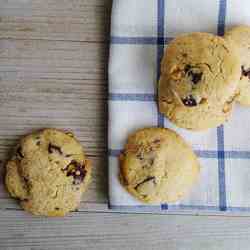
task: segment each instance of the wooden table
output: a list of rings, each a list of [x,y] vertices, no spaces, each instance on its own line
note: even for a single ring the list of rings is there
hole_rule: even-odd
[[[199,250],[206,249],[250,249],[250,225],[248,217],[237,217],[131,214],[113,213],[107,209],[107,70],[109,24],[111,5],[111,0],[0,0],[0,170],[3,177],[4,164],[19,137],[24,134],[39,128],[48,127],[64,128],[73,130],[85,147],[88,156],[94,164],[93,181],[86,195],[79,211],[71,214],[65,218],[45,218],[35,217],[23,212],[15,201],[9,197],[4,188],[2,177],[0,181],[0,249],[54,249],[144,249],[176,249],[184,250],[195,249]]]

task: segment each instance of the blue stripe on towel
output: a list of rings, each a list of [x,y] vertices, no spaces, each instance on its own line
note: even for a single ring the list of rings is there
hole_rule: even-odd
[[[225,163],[224,142],[224,128],[225,127],[221,126],[217,128],[217,140],[218,160],[218,168],[219,188],[219,202],[220,210],[222,211],[226,211],[227,207],[226,192],[225,171]],[[225,26],[226,10],[226,0],[220,0],[219,5],[218,25],[217,30],[218,35],[224,35]]]
[[[126,93],[128,94],[118,93],[110,93],[109,96],[109,100],[114,101],[133,101],[148,102],[152,102],[156,101],[156,95],[152,94],[144,93],[146,94]]]
[[[165,38],[160,36],[158,37],[127,37],[111,36],[110,41],[111,44],[115,44],[136,45],[159,45],[157,44],[163,45],[167,44],[174,38],[170,37]]]
[[[164,44],[162,44],[161,38],[164,37],[164,31],[165,13],[165,0],[158,0],[157,11],[157,38],[158,36],[157,43],[157,82],[159,81],[160,75],[161,61],[164,51]],[[164,127],[164,117],[158,110],[158,126],[160,127]],[[158,87],[158,84],[157,85]]]

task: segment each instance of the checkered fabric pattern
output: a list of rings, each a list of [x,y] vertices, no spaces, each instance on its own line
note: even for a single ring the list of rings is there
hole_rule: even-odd
[[[220,35],[224,34],[225,27],[240,24],[250,24],[250,2],[246,0],[239,1],[235,0],[184,0],[180,1],[172,0],[114,0],[112,14],[109,72],[109,196],[110,208],[126,211],[169,211],[197,213],[197,211],[213,211],[217,213],[234,212],[250,212],[250,109],[244,108],[237,105],[230,121],[223,126],[203,132],[192,132],[176,127],[158,112],[156,100],[157,92],[157,83],[160,73],[160,63],[165,47],[172,38],[181,33],[199,31],[211,32]],[[119,171],[118,156],[124,146],[128,135],[137,129],[150,126],[155,126],[172,128],[185,138],[193,147],[199,158],[202,166],[201,177],[199,182],[190,195],[180,202],[175,204],[161,204],[152,206],[146,205],[133,198],[119,183],[118,175]]]

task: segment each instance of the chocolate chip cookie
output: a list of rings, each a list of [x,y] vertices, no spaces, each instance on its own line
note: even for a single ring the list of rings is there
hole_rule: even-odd
[[[195,130],[202,130],[217,126],[225,122],[231,113],[233,102],[238,93],[238,80],[241,74],[239,58],[233,45],[222,38],[208,33],[191,33],[179,36],[170,43],[166,50],[162,61],[161,70],[161,77],[159,83],[159,105],[160,111],[179,127]]]
[[[120,156],[120,180],[124,187],[134,196],[143,202],[154,203],[174,202],[179,200],[188,193],[198,178],[200,170],[200,166],[196,156],[191,149],[180,136],[170,129],[158,128],[146,128],[138,131],[130,136],[123,152]]]
[[[241,67],[241,75],[239,79],[238,78],[239,84],[239,94],[236,100],[241,104],[244,105],[250,106],[250,28],[249,26],[245,26],[241,25],[243,26],[237,26],[226,32],[225,37],[226,40],[233,43],[237,49],[238,53],[240,57]]]
[[[79,206],[82,193],[86,190],[87,186],[90,181],[91,167],[90,163],[86,158],[82,147],[78,141],[74,138],[73,134],[54,129],[45,129],[43,130],[23,137],[18,145],[12,158],[7,164],[6,169],[6,178],[5,178],[7,189],[12,197],[19,199],[22,207],[26,210],[36,215],[53,216],[63,216],[69,212],[74,210]]]

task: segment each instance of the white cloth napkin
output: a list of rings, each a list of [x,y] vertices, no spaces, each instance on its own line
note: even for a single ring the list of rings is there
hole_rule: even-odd
[[[181,33],[186,32],[203,31],[223,35],[225,29],[232,25],[243,24],[250,24],[250,0],[244,0],[206,0],[202,1],[198,0],[114,0],[112,15],[109,72],[109,201],[111,209],[119,209],[125,211],[153,211],[157,210],[195,213],[199,211],[207,211],[219,213],[232,212],[250,212],[250,108],[244,108],[237,105],[230,121],[223,126],[203,132],[192,132],[178,128],[160,115],[157,110],[156,97],[156,87],[159,74],[159,67],[164,47],[172,38]],[[131,196],[121,185],[118,178],[119,168],[117,156],[123,148],[129,134],[140,128],[149,126],[162,126],[174,129],[191,144],[199,157],[202,167],[200,180],[188,197],[175,204],[161,204],[153,206],[143,204]]]

